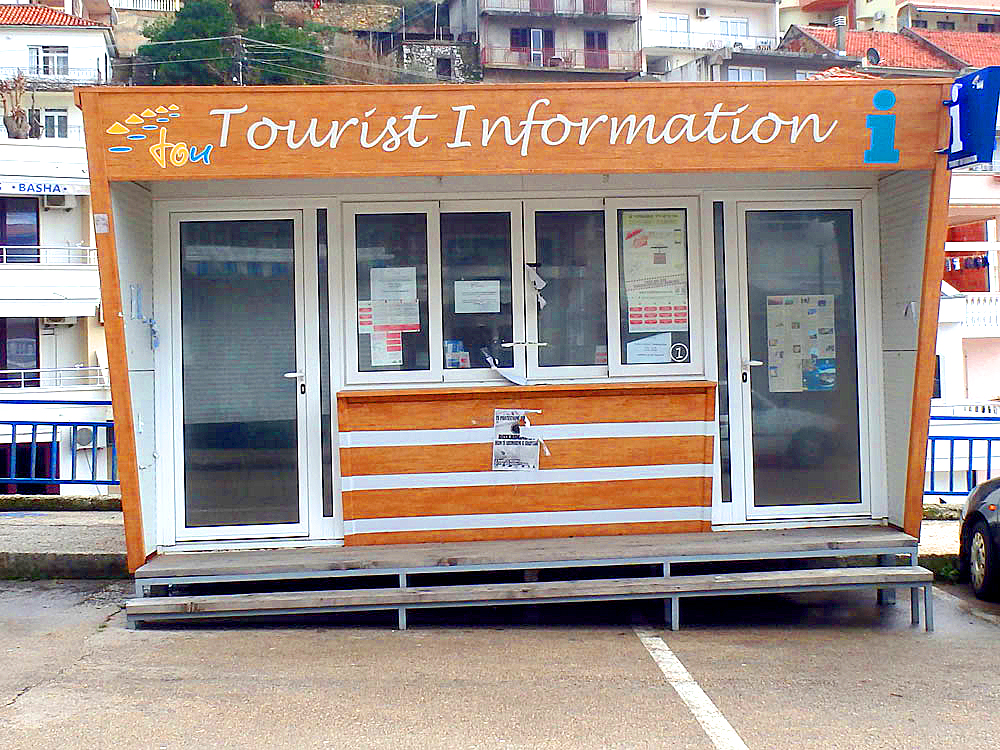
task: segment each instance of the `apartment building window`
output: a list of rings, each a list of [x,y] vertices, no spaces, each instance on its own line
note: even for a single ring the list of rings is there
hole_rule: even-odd
[[[585,67],[590,68],[605,69],[609,68],[609,61],[607,33],[603,31],[584,31],[585,47]]]
[[[808,80],[808,77],[815,71],[805,71],[797,70],[795,73],[795,80],[800,81]]]
[[[29,55],[29,70],[32,75],[57,75],[66,76],[69,72],[69,56],[68,47],[62,46],[32,46],[28,47]]]
[[[9,387],[38,386],[37,373],[33,373],[33,377],[24,379],[22,371],[36,371],[39,367],[39,335],[37,318],[0,318],[0,387]]]
[[[64,139],[68,137],[68,112],[64,109],[46,109],[41,120],[42,128],[42,136],[46,138],[57,138]]]
[[[745,39],[749,37],[749,23],[747,18],[724,18],[720,20],[720,34],[727,39]]]
[[[916,19],[912,21],[912,28],[928,28],[928,22],[925,20]]]
[[[995,31],[995,24],[991,23],[977,23],[977,32],[992,33]]]
[[[728,69],[728,81],[765,81],[766,77],[765,68],[751,67],[730,66]]]
[[[2,197],[0,201],[0,262],[15,263],[38,262],[39,214],[38,198]]]
[[[527,66],[548,66],[551,58],[555,56],[554,31],[550,29],[526,28],[510,29],[510,43],[511,51],[519,53],[517,64]]]
[[[955,23],[950,21],[939,21],[935,23],[938,30],[955,30]]]
[[[660,30],[665,38],[663,42],[664,46],[677,47],[690,47],[690,21],[689,16],[676,14],[659,14]]]

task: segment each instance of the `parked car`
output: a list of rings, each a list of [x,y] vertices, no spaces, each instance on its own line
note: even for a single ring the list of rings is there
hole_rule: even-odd
[[[962,577],[970,582],[975,595],[981,599],[995,599],[1000,593],[1000,477],[981,483],[969,494],[962,512],[961,523],[959,563]]]

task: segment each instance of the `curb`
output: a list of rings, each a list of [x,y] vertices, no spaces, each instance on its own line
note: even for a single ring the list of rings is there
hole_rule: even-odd
[[[0,495],[0,511],[121,511],[121,496],[77,496],[55,495]]]
[[[83,554],[63,553],[22,553],[0,552],[0,579],[29,579],[33,580],[66,578],[71,579],[130,579],[124,554],[87,553]]]

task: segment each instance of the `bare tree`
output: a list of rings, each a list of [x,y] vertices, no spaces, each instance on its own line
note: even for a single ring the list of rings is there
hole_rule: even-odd
[[[26,78],[22,71],[18,71],[17,75],[9,80],[0,80],[0,98],[3,108],[3,121],[7,131],[8,137],[15,139],[24,139],[29,138],[30,124],[27,110],[23,107],[23,101],[26,91]]]

